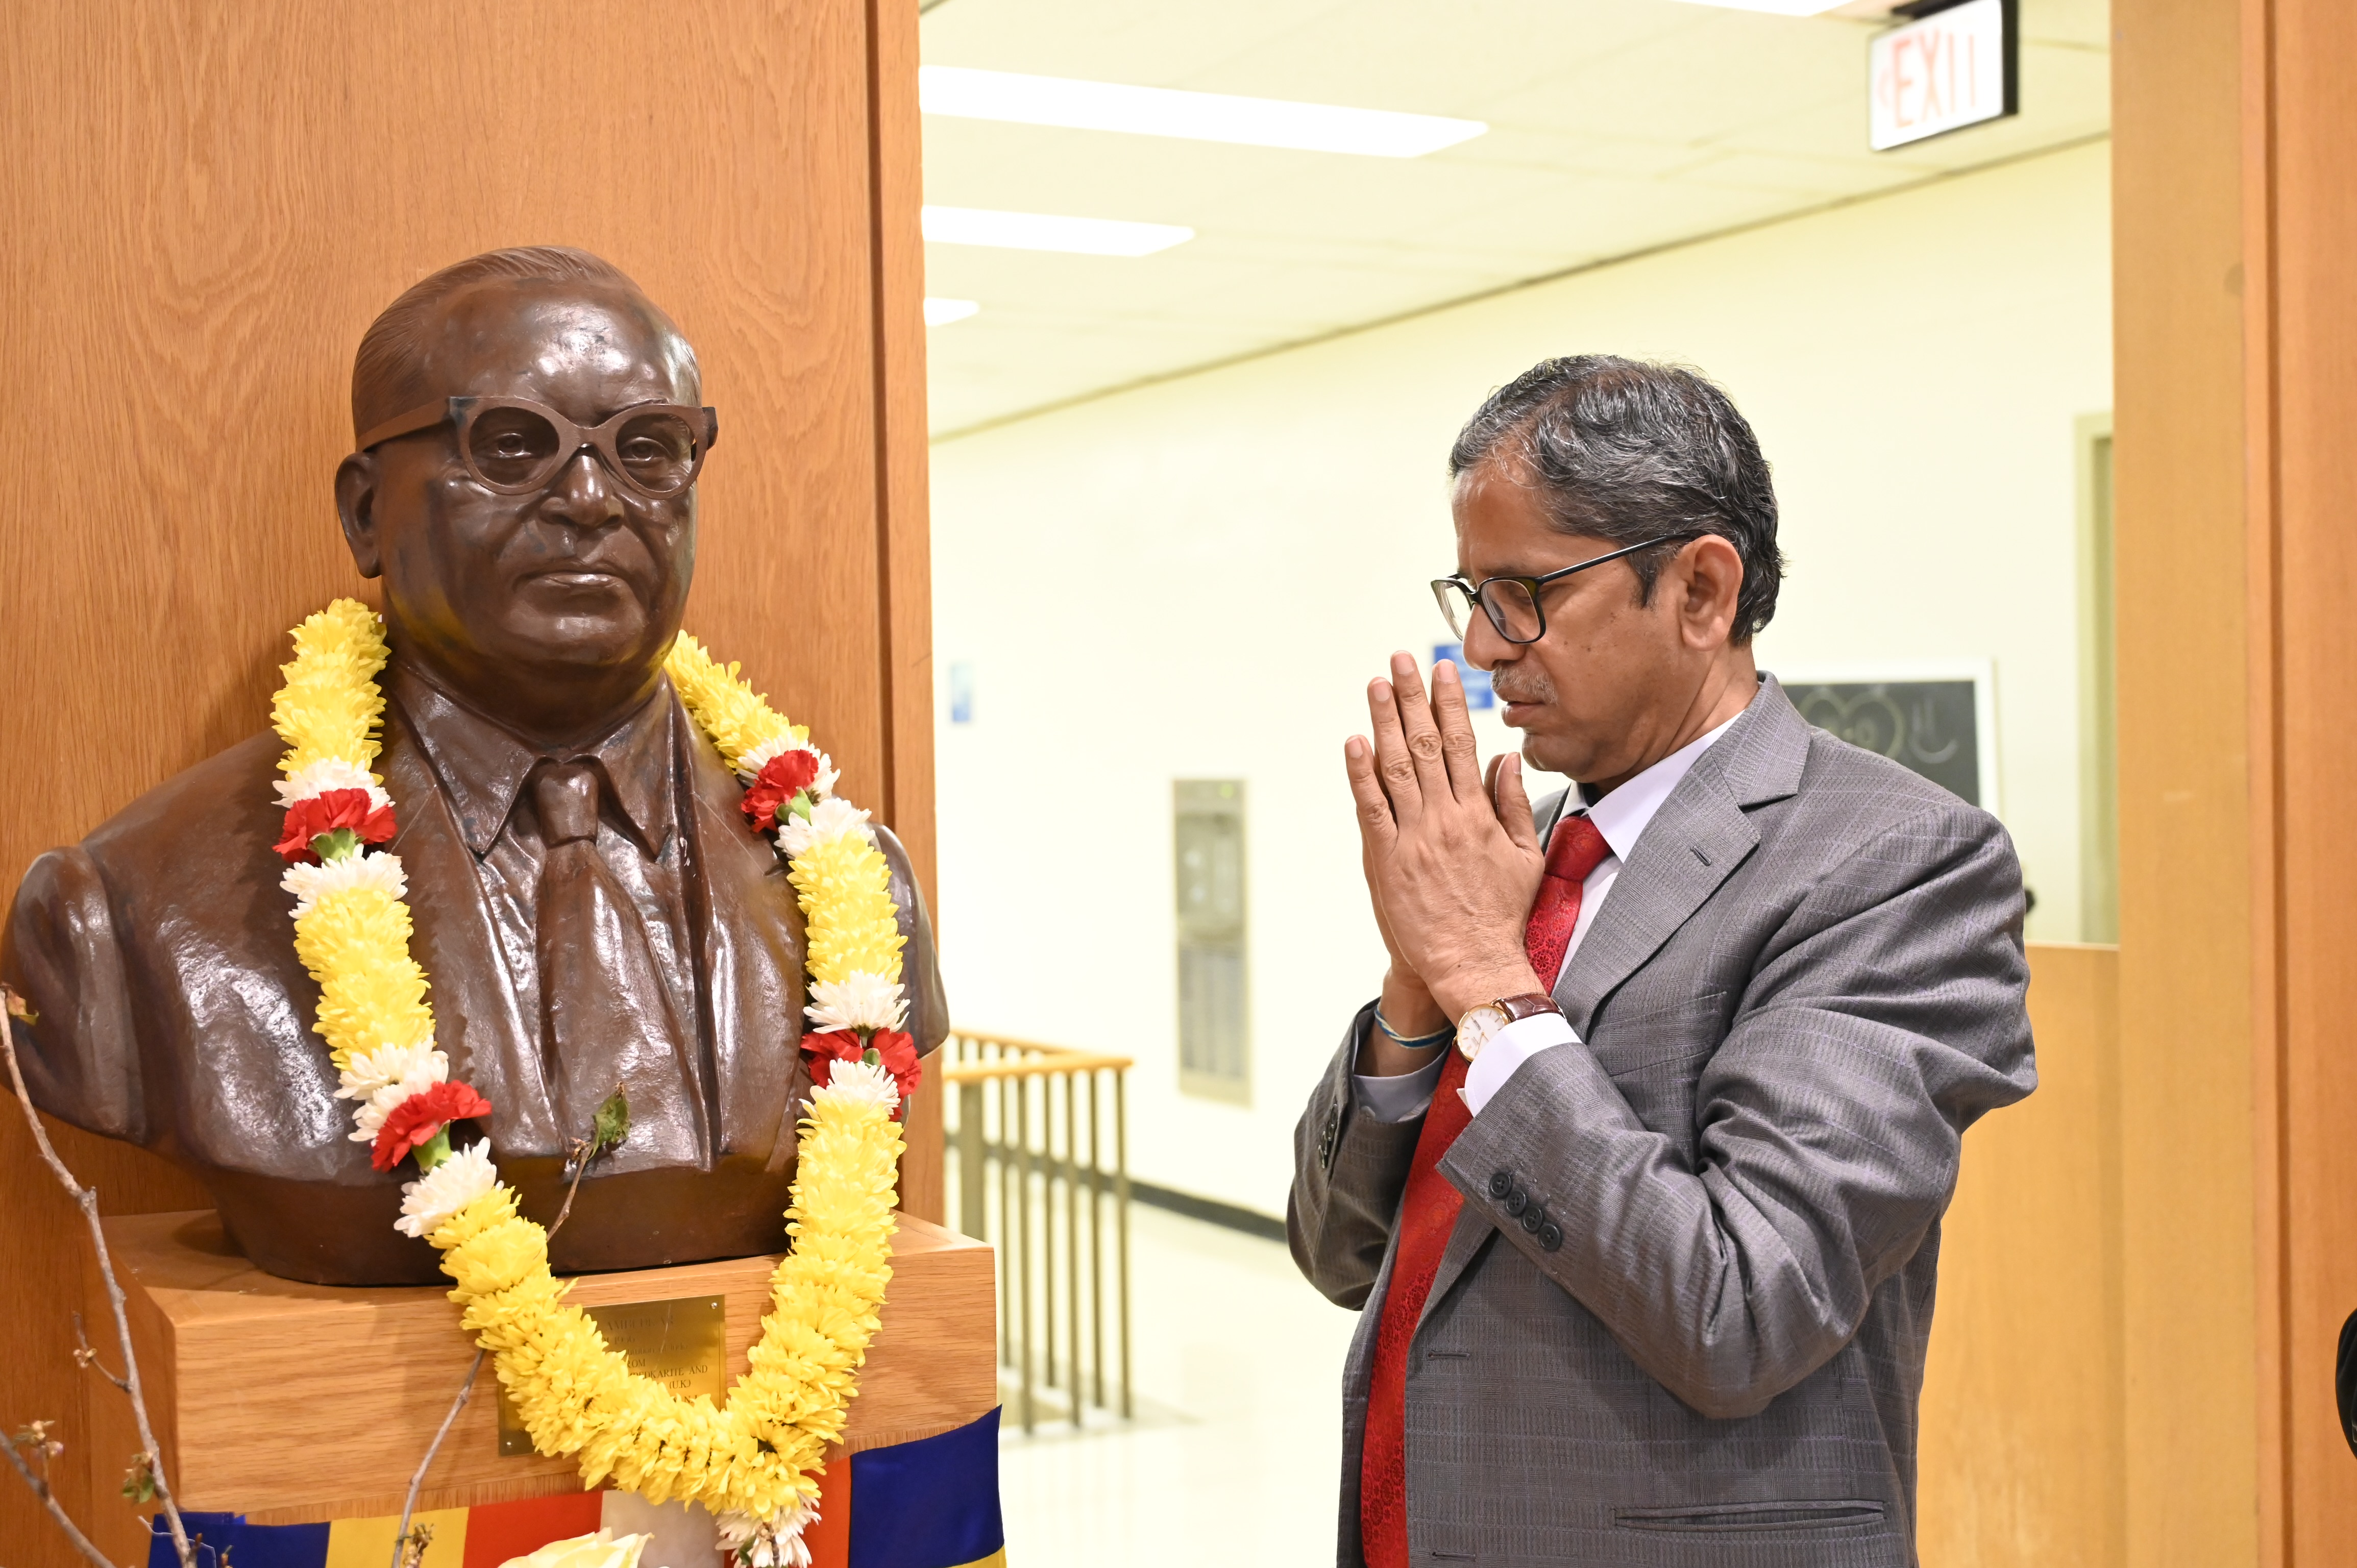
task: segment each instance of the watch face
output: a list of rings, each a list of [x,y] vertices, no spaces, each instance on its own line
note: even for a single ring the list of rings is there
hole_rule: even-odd
[[[1458,1023],[1457,1036],[1460,1049],[1469,1062],[1476,1059],[1483,1046],[1511,1021],[1504,1012],[1493,1004],[1485,1004],[1469,1010]]]

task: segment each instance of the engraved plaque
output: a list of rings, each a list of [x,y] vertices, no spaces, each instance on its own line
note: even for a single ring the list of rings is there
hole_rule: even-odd
[[[727,1391],[725,1299],[716,1295],[583,1307],[584,1312],[597,1324],[609,1348],[623,1354],[634,1372],[654,1379],[681,1398],[705,1393],[719,1404]],[[498,1390],[498,1428],[500,1455],[531,1455],[535,1449],[502,1385]]]

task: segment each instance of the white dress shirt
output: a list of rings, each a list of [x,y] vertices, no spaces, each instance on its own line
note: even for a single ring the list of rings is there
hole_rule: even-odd
[[[1602,835],[1610,852],[1584,879],[1578,914],[1558,972],[1548,983],[1556,985],[1599,915],[1620,870],[1657,811],[1703,753],[1735,722],[1732,718],[1624,782],[1591,806],[1578,807],[1576,796],[1564,816],[1586,814]],[[1461,1092],[1473,1114],[1478,1114],[1525,1060],[1539,1051],[1578,1042],[1576,1033],[1566,1017],[1552,1011],[1513,1022],[1492,1036],[1469,1069]],[[1392,1076],[1354,1075],[1354,1101],[1359,1111],[1378,1122],[1405,1122],[1425,1114],[1437,1086],[1448,1046],[1434,1048],[1432,1062],[1409,1073]]]

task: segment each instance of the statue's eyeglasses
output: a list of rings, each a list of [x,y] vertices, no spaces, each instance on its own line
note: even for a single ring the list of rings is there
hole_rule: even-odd
[[[448,423],[455,426],[458,454],[471,478],[490,490],[511,497],[541,491],[584,447],[596,451],[609,472],[638,494],[658,500],[681,496],[694,483],[707,452],[716,440],[716,409],[650,402],[623,409],[596,427],[582,427],[545,404],[523,398],[455,396],[409,411],[362,434],[360,451]]]
[[[1598,565],[1691,535],[1669,534],[1643,541],[1539,576],[1495,576],[1476,585],[1457,575],[1434,580],[1430,586],[1453,633],[1462,642],[1471,623],[1471,609],[1477,603],[1502,639],[1514,644],[1531,644],[1542,639],[1546,627],[1541,591],[1548,585]]]

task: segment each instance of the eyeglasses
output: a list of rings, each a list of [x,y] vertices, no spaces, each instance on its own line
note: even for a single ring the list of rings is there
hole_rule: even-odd
[[[1432,581],[1431,587],[1450,628],[1462,643],[1471,624],[1471,607],[1478,603],[1500,636],[1515,645],[1540,641],[1546,628],[1541,590],[1546,585],[1583,571],[1689,535],[1669,534],[1643,541],[1539,576],[1494,576],[1475,586],[1458,575]]]
[[[358,446],[361,451],[447,423],[455,424],[458,454],[469,475],[486,489],[502,495],[524,495],[542,490],[585,447],[597,452],[608,471],[633,490],[649,499],[664,499],[683,494],[694,483],[706,453],[716,440],[716,410],[652,401],[623,409],[596,427],[581,427],[545,404],[523,398],[453,396],[410,411],[363,434]]]

